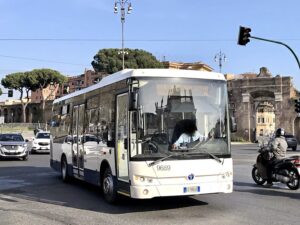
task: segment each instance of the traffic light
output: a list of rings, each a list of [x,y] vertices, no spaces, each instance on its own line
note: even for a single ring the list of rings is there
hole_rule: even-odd
[[[8,90],[8,97],[13,97],[13,90]]]
[[[298,113],[300,113],[300,98],[298,99],[296,99],[295,102],[295,111]]]
[[[238,39],[238,43],[239,45],[243,45],[245,46],[249,41],[250,43],[250,39],[249,38],[251,37],[250,32],[251,32],[251,28],[244,27],[240,26],[239,34]]]

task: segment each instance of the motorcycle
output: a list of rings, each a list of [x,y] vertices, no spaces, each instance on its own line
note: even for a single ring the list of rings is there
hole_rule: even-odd
[[[299,188],[300,178],[300,156],[292,156],[287,158],[282,159],[276,163],[273,167],[272,176],[272,182],[279,182],[283,183],[287,185],[289,189],[293,190],[297,190]],[[258,151],[260,153],[257,158],[256,162],[253,166],[252,173],[252,177],[255,182],[259,185],[263,185],[267,180],[267,170],[266,166],[268,161],[272,156],[270,150],[269,143],[266,147],[263,143],[260,147]]]

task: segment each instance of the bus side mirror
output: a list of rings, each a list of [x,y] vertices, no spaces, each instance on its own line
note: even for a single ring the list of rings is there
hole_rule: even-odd
[[[133,90],[133,91],[129,93],[129,103],[128,105],[129,111],[136,111],[138,108],[137,99],[138,101],[138,94],[137,90]]]
[[[235,119],[235,117],[230,117],[230,131],[233,133],[237,132],[237,125]]]

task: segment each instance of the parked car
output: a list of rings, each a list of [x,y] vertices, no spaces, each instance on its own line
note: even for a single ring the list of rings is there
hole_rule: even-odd
[[[34,138],[33,137],[31,153],[38,153],[36,152],[43,153],[49,153],[50,151],[50,132],[45,131],[42,131],[38,132]]]
[[[292,148],[293,151],[296,151],[297,149],[297,140],[294,135],[290,134],[286,134],[285,137],[286,140],[288,145],[288,148]]]
[[[29,159],[28,158],[28,153],[27,144],[28,140],[24,140],[24,139],[21,134],[15,133],[8,133],[4,134],[0,134],[0,158],[19,158],[25,160]]]

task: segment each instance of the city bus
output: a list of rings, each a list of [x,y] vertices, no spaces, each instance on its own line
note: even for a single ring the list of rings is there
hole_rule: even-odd
[[[221,73],[188,70],[170,69],[126,69],[107,76],[96,84],[54,100],[53,105],[51,124],[51,139],[50,164],[53,169],[60,172],[63,181],[76,178],[100,187],[105,200],[112,203],[116,201],[119,195],[123,195],[138,199],[147,199],[156,197],[171,196],[199,195],[213,193],[231,193],[233,189],[233,164],[231,155],[230,132],[234,132],[234,124],[230,118],[228,110],[227,85],[224,77]],[[181,143],[178,147],[174,147],[174,143],[185,131],[187,124],[193,123],[200,138]]]

